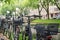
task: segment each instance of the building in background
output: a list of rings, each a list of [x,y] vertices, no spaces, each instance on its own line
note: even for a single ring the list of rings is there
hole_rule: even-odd
[[[49,15],[50,19],[56,18],[60,17],[60,10],[55,6],[49,6]],[[27,15],[39,15],[38,9],[31,9],[29,14]],[[41,10],[41,13],[42,19],[47,19],[47,13],[44,8]]]

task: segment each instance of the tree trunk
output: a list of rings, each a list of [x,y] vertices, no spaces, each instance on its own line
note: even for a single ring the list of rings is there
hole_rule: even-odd
[[[41,12],[42,8],[41,7],[41,11],[39,8],[39,4],[38,7],[39,16],[41,16],[40,12]],[[38,18],[41,19],[41,17]]]
[[[56,2],[55,4],[60,11],[60,8]]]
[[[47,11],[46,9],[48,18],[49,20],[49,0],[47,0]]]
[[[49,20],[49,8],[47,8],[47,16]]]

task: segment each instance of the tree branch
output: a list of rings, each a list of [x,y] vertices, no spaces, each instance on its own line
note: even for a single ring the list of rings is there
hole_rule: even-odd
[[[55,4],[60,11],[60,8],[56,2],[55,3]]]
[[[45,8],[43,9],[47,10],[42,3],[41,4],[42,8]]]

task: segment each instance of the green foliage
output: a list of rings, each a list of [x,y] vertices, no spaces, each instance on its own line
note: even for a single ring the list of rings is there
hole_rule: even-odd
[[[8,3],[9,3],[9,5],[11,0],[6,0],[3,2]]]
[[[20,8],[21,9],[22,9],[21,13],[22,11],[23,13],[23,9],[28,6],[29,3],[28,0],[22,0],[24,1],[20,0],[3,0],[1,1],[3,5],[4,6],[0,7],[0,13],[4,14],[5,16],[6,14],[6,12],[7,10],[11,12],[12,13],[14,11],[16,11],[16,7]]]
[[[46,10],[48,5],[47,4],[49,4],[50,5],[51,4],[51,5],[55,5],[57,1],[58,2],[58,0],[0,0],[1,2],[3,2],[3,6],[2,7],[0,7],[1,13],[5,14],[7,10],[10,10],[10,11],[15,11],[16,7],[19,7],[20,9],[22,9],[22,13],[24,8],[32,8],[32,9],[38,8],[38,6],[40,2],[40,6],[39,7],[43,6]],[[60,7],[60,4],[57,6]],[[58,3],[57,4],[58,4]]]
[[[1,2],[4,2],[3,6],[1,8],[1,13],[5,15],[7,10],[12,11],[10,12],[15,11],[16,7],[19,7],[21,10],[22,8],[22,13],[24,11],[26,15],[26,12],[28,12],[23,10],[25,8],[37,8],[39,6],[37,6],[39,2],[39,0],[1,0]]]
[[[59,23],[60,25],[60,20],[58,19],[53,19],[47,20],[49,19],[44,20],[38,19],[37,20],[33,20],[32,22],[43,23]]]
[[[19,34],[19,40],[22,40],[22,34]]]
[[[5,15],[7,12],[8,11],[10,11],[11,12],[15,10],[15,6],[12,6],[8,4],[5,4],[2,6],[1,13]]]
[[[8,39],[13,40],[14,36],[15,35],[11,32],[9,36],[11,37]]]
[[[11,0],[3,0],[1,1],[2,5],[1,7],[0,5],[0,14],[2,14],[6,15],[7,10],[10,11],[14,10],[12,9],[12,5],[10,4]]]
[[[39,2],[39,0],[29,0],[29,4],[30,2],[29,7],[35,8],[38,8]]]
[[[11,0],[0,0],[2,2],[9,3],[9,5]]]
[[[28,7],[29,3],[29,1],[27,0],[23,0],[20,4],[21,7]]]

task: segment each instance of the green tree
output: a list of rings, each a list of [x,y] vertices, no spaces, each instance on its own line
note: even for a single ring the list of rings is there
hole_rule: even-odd
[[[39,15],[40,16],[41,16],[40,11],[41,13],[42,7],[40,3],[40,0],[31,0],[29,1],[30,3],[30,7],[32,7],[34,9],[38,9]],[[41,17],[38,18],[41,19]]]
[[[10,11],[11,14],[14,10],[15,12],[15,7],[8,4],[4,4],[1,9],[1,13],[4,15],[6,15],[7,11]]]
[[[18,2],[18,0],[14,1],[16,0],[1,0],[1,3],[4,5],[0,6],[0,11],[1,9],[0,13],[4,14],[5,15],[6,15],[6,11],[10,11],[10,13],[11,13],[16,10],[16,7],[20,6],[16,4],[20,4]]]
[[[60,11],[60,0],[54,0],[54,6],[55,4]]]
[[[49,6],[51,5],[55,5],[57,1],[55,0],[40,0],[40,3],[42,7],[46,10],[48,18],[49,20]]]

